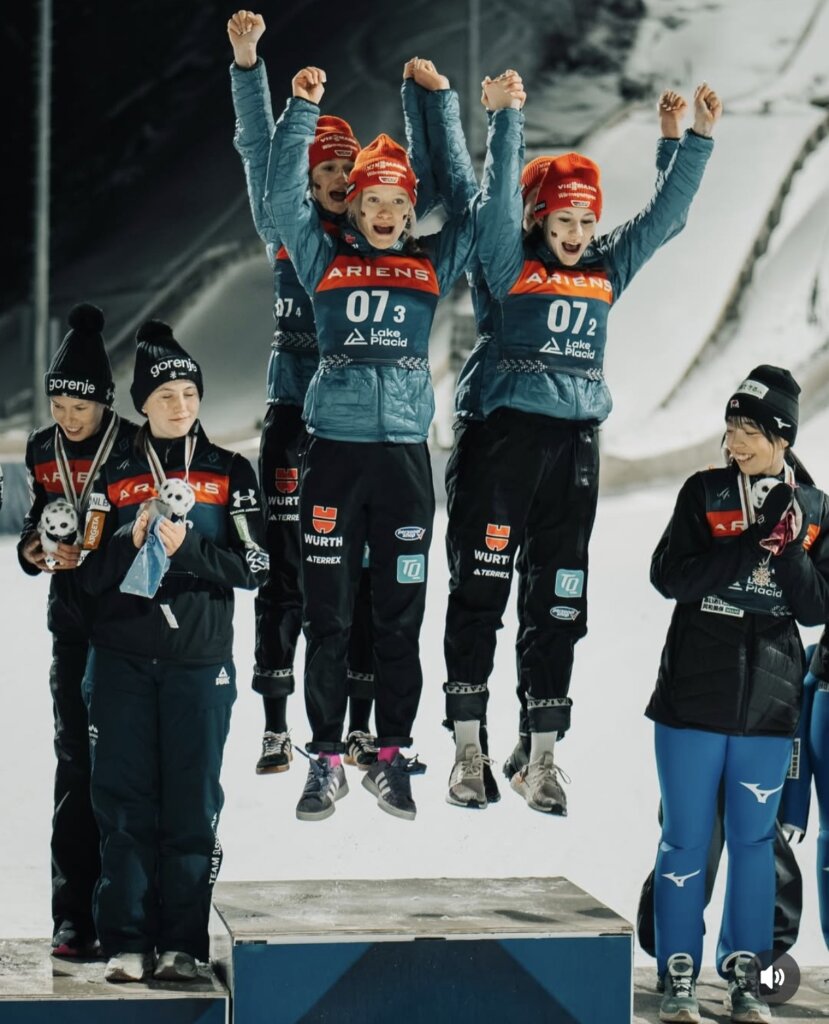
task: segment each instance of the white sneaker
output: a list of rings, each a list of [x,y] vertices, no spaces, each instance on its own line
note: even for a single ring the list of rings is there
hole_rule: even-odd
[[[511,786],[515,791],[522,795],[531,809],[545,813],[561,816],[567,816],[567,801],[559,777],[566,782],[570,781],[566,775],[554,762],[552,753],[545,750],[540,759],[530,762],[512,777]]]
[[[190,953],[175,951],[165,951],[159,955],[153,975],[154,979],[183,982],[197,980],[199,976],[198,966],[194,957]]]
[[[139,982],[147,980],[153,971],[154,957],[152,953],[126,952],[111,957],[106,964],[104,975],[105,980],[112,983]]]
[[[486,796],[484,780],[484,758],[481,750],[473,744],[467,744],[461,757],[456,760],[450,774],[448,791],[445,799],[450,805],[472,808],[486,808],[488,802]]]

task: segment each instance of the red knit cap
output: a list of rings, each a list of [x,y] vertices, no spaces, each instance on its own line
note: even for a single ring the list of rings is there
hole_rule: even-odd
[[[551,213],[562,208],[591,209],[599,220],[602,208],[602,196],[599,167],[592,160],[580,154],[572,152],[555,158],[551,161],[541,182],[534,213],[535,218],[540,220]]]
[[[337,159],[354,160],[360,149],[359,142],[355,137],[349,123],[338,117],[323,114],[318,120],[315,133],[315,137],[309,149],[309,165],[310,169],[327,160]]]
[[[352,201],[359,192],[368,187],[386,185],[396,186],[405,189],[413,205],[416,201],[417,180],[409,162],[406,150],[385,134],[381,134],[359,153],[349,177],[347,191],[347,200]]]
[[[543,155],[535,158],[526,164],[521,173],[521,187],[522,197],[525,201],[530,191],[540,185],[542,179],[553,159],[551,156]]]

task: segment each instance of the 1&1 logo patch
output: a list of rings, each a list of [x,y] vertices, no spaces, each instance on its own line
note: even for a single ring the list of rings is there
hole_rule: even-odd
[[[555,595],[558,597],[576,599],[582,597],[584,586],[584,571],[580,570],[575,570],[559,569],[556,574],[555,585]]]
[[[423,583],[425,580],[425,555],[421,554],[415,555],[404,555],[398,556],[397,563],[397,582],[407,584]]]

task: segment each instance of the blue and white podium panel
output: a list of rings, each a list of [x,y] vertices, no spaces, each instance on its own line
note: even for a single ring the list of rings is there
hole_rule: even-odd
[[[0,1024],[229,1024],[229,998],[227,992],[207,966],[202,967],[199,979],[186,985],[154,981],[138,984],[111,984],[104,980],[104,962],[58,960],[50,956],[50,944],[48,939],[29,940],[0,940]]]
[[[439,1024],[444,1021],[502,1024],[526,1015],[542,1024],[629,1024],[632,1013],[632,925],[564,878],[555,878],[359,880],[219,883],[214,890],[214,908],[227,931],[212,935],[215,966],[231,990],[234,1024],[342,1024],[393,1021],[409,1024]]]

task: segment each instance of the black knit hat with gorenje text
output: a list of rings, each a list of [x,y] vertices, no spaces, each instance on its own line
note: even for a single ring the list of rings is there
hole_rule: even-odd
[[[103,340],[104,315],[100,308],[88,303],[83,303],[73,307],[68,316],[69,329],[53,358],[44,379],[46,397],[66,397],[84,401],[95,401],[108,406],[112,405],[115,391],[110,363]]]
[[[151,393],[163,384],[176,380],[190,380],[196,387],[200,399],[203,395],[202,372],[197,362],[185,351],[174,337],[170,326],[159,320],[150,320],[139,327],[136,333],[136,360],[130,392],[136,410],[144,416],[143,407]]]

